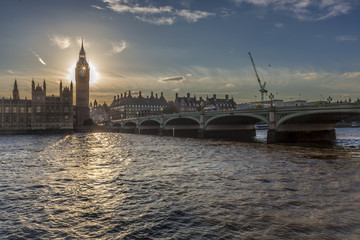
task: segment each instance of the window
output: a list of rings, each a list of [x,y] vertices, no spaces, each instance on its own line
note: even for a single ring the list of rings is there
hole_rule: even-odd
[[[32,108],[30,107],[28,107],[28,113],[31,113],[32,112]]]
[[[36,108],[36,112],[39,113],[41,112],[41,106],[37,106]]]
[[[5,107],[5,113],[9,113],[9,107],[7,107],[9,106]]]
[[[64,107],[64,113],[68,113],[69,112],[69,108],[68,107]]]
[[[24,113],[25,111],[25,107],[20,107],[20,113]]]

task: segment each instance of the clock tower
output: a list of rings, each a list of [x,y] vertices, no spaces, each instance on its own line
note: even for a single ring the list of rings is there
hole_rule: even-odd
[[[81,49],[79,55],[79,59],[76,65],[75,70],[76,92],[76,125],[80,126],[84,125],[84,121],[90,118],[89,101],[89,86],[90,70],[89,65],[86,59],[86,55],[83,44],[83,39],[82,41]]]

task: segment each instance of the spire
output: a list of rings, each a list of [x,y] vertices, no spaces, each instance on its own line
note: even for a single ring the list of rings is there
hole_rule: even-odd
[[[21,98],[19,98],[19,93],[16,79],[15,78],[13,93],[13,99],[17,100]]]
[[[14,90],[18,90],[18,87],[16,77],[15,79],[14,86]]]
[[[81,45],[81,49],[79,54],[79,58],[86,58],[86,55],[83,44],[83,36],[82,38]]]

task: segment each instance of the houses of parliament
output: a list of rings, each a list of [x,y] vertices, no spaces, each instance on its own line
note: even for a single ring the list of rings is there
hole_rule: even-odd
[[[44,80],[42,85],[36,83],[32,79],[31,88],[31,99],[21,98],[16,78],[14,84],[11,98],[4,98],[0,99],[0,131],[25,130],[23,131],[34,130],[72,130],[76,126],[83,126],[85,121],[89,119],[89,88],[90,70],[89,65],[86,59],[86,54],[82,43],[77,63],[75,68],[76,94],[76,105],[73,105],[73,82],[68,86],[63,87],[61,80],[59,86],[59,96],[47,95],[46,81]]]

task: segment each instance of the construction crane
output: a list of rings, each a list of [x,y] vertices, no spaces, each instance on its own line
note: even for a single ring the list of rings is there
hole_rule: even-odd
[[[253,67],[254,71],[258,81],[260,88],[260,90],[259,90],[261,94],[262,107],[263,107],[264,101],[264,93],[265,93],[269,92],[265,89],[266,83],[265,81],[262,85],[262,83],[259,76],[253,59],[250,52],[247,54],[249,54]]]

